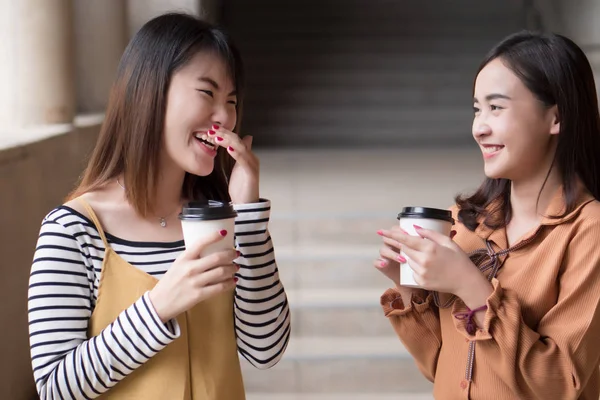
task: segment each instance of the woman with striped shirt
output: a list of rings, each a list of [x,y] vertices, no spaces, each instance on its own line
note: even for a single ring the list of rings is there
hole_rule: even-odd
[[[474,85],[474,104],[473,137],[482,151],[486,180],[472,196],[459,196],[452,213],[456,222],[452,238],[414,226],[420,237],[409,236],[396,227],[380,232],[385,242],[374,265],[396,283],[381,298],[381,304],[396,333],[413,356],[422,373],[434,383],[434,398],[439,399],[562,399],[597,400],[600,394],[600,245],[600,119],[593,73],[585,54],[574,42],[560,35],[521,32],[510,36],[493,48],[480,66]],[[399,279],[399,263],[409,263],[416,281],[426,290],[403,287]],[[401,247],[407,258],[398,253]]]
[[[80,183],[66,204],[48,213],[42,224],[31,272],[29,292],[29,322],[32,365],[38,393],[42,399],[130,398],[135,399],[244,399],[238,352],[258,368],[268,368],[279,362],[290,337],[290,314],[284,289],[280,281],[268,227],[270,202],[259,197],[259,162],[251,149],[252,137],[240,137],[233,131],[239,123],[243,91],[242,64],[237,50],[223,31],[186,14],[166,14],[150,21],[132,38],[121,60],[97,144]],[[185,202],[208,199],[233,203],[237,213],[235,232],[217,231],[185,249],[178,215]],[[236,248],[199,258],[201,249],[234,234]]]

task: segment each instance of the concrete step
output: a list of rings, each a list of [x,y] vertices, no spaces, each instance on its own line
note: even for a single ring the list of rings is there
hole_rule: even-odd
[[[370,289],[355,288],[345,289],[328,288],[322,289],[286,289],[292,313],[292,334],[296,337],[327,336],[350,337],[379,337],[389,335],[393,335],[393,331],[388,320],[384,316],[379,303],[379,298],[384,290],[378,288]]]
[[[454,196],[460,192],[470,192],[479,185],[483,178],[481,152],[471,146],[465,149],[424,150],[416,149],[342,150],[325,151],[321,149],[305,150],[262,150],[257,153],[261,161],[261,168],[270,173],[261,175],[261,195],[273,201],[270,228],[277,256],[314,258],[313,254],[330,254],[328,258],[335,258],[335,250],[339,254],[366,254],[365,249],[354,246],[371,246],[376,252],[381,242],[375,231],[398,224],[397,215],[404,206],[416,205],[447,208],[454,203]]]
[[[365,15],[364,7],[369,7],[368,14],[371,18],[362,23],[379,21],[391,23],[414,20],[423,21],[436,20],[439,24],[452,25],[455,18],[464,18],[473,17],[473,22],[490,21],[503,19],[516,18],[524,8],[521,1],[508,1],[500,2],[490,1],[472,2],[472,0],[452,1],[436,1],[431,3],[415,0],[403,0],[401,6],[388,1],[386,6],[372,7],[365,0],[343,1],[331,1],[325,2],[316,0],[299,2],[295,1],[278,2],[264,1],[252,1],[252,6],[244,6],[237,2],[239,12],[227,13],[229,25],[236,26],[235,22],[248,24],[248,20],[266,22],[279,23],[278,26],[284,26],[284,22],[296,26],[305,25],[311,27],[310,22],[317,19],[323,22],[332,19],[337,19],[331,25],[338,26],[340,13],[339,8],[344,7],[345,11],[342,15],[351,21],[361,22],[361,16]]]
[[[276,257],[281,278],[287,290],[296,289],[319,289],[325,291],[332,289],[347,289],[356,290],[378,288],[382,291],[390,285],[387,278],[373,267],[372,262],[378,255],[379,244],[368,246],[313,246],[291,247],[276,246]],[[378,296],[371,300],[376,301]],[[275,235],[272,230],[271,235]]]
[[[383,78],[374,83],[372,75],[364,72],[374,71],[383,74],[393,87],[399,86],[404,74],[412,74],[419,71],[443,74],[450,72],[467,75],[471,72],[475,73],[478,66],[485,53],[479,50],[475,51],[468,51],[462,50],[460,54],[442,53],[403,53],[397,52],[385,53],[369,52],[338,54],[334,57],[326,57],[322,55],[316,60],[304,60],[301,54],[282,55],[278,53],[258,55],[247,63],[247,69],[253,73],[248,77],[250,85],[259,82],[264,83],[266,87],[273,86],[277,82],[279,87],[283,88],[296,83],[295,77],[301,80],[303,84],[312,85],[331,85],[330,82],[345,82],[347,86],[364,82],[355,82],[351,80],[358,74],[362,72],[361,79],[365,79],[364,86],[376,83],[383,83]],[[273,82],[267,80],[268,76],[272,76]],[[336,71],[341,76],[336,79]],[[280,71],[279,67],[288,67]],[[288,82],[282,79],[287,76]]]
[[[276,89],[255,91],[250,94],[248,98],[257,109],[272,104],[273,94],[281,99],[277,107],[288,106],[304,107],[308,104],[330,107],[331,103],[341,107],[352,107],[360,105],[369,106],[394,104],[397,108],[412,109],[426,107],[434,107],[447,108],[456,105],[458,99],[465,90],[464,81],[461,85],[453,88],[446,85],[437,88],[409,87],[393,88],[382,85],[378,87],[368,86],[352,87],[347,86],[334,88],[328,86],[320,87],[300,87],[287,90]],[[442,80],[438,75],[432,73],[432,78]],[[470,73],[466,81],[472,81],[473,77]],[[356,96],[357,90],[360,91],[360,96]]]
[[[280,37],[274,36],[269,40],[259,40],[245,43],[244,51],[250,52],[254,55],[271,54],[283,48],[304,54],[322,54],[330,59],[340,54],[349,53],[384,53],[389,54],[412,53],[422,53],[429,51],[444,54],[448,52],[448,48],[452,48],[460,52],[466,49],[471,51],[488,49],[496,41],[489,38],[478,39],[468,38],[461,36],[443,38],[439,37],[414,35],[408,36],[403,32],[399,32],[385,36],[379,32],[374,35],[336,35],[332,37],[320,38],[316,35],[298,36],[291,36],[287,35]],[[330,49],[327,53],[323,53],[324,48]]]
[[[261,127],[247,130],[261,133],[253,141],[259,146],[267,146],[271,148],[302,148],[311,151],[315,149],[338,149],[342,147],[348,149],[381,148],[426,147],[433,143],[439,146],[464,147],[472,144],[472,139],[470,134],[471,118],[465,118],[464,122],[427,124],[420,123],[414,126],[403,126],[402,121],[380,123],[375,119],[369,120],[371,124],[366,125],[360,121],[342,126],[327,125],[317,120],[309,124],[305,121],[300,122],[295,126],[292,121],[279,120],[275,113],[272,118],[261,118],[261,125],[256,124],[251,118],[244,119],[248,127]],[[283,139],[281,133],[283,129],[290,139]],[[266,119],[271,126],[265,127]],[[402,126],[400,134],[399,126]]]
[[[395,336],[365,338],[361,337],[296,337],[292,339],[282,360],[270,370],[257,370],[246,361],[242,360],[242,368],[246,390],[250,393],[309,393],[330,394],[352,392],[357,394],[376,393],[429,393],[433,386],[421,375],[410,356]]]
[[[267,393],[249,393],[245,396],[247,400],[434,400],[432,393],[412,393],[408,394],[390,393],[368,393],[364,394],[348,393],[325,394],[313,393],[277,393],[273,394]]]
[[[310,125],[321,124],[330,125],[341,124],[345,121],[352,120],[366,131],[375,123],[384,124],[394,122],[400,122],[404,125],[413,126],[425,126],[435,124],[471,123],[472,115],[472,99],[465,101],[464,105],[460,105],[437,110],[432,114],[431,110],[415,109],[402,109],[393,104],[389,104],[385,107],[373,109],[362,107],[344,107],[332,106],[325,109],[311,105],[303,105],[301,109],[289,108],[278,109],[277,118],[283,121],[295,122]],[[273,117],[271,113],[265,112],[253,116],[252,121],[259,122]],[[471,129],[466,125],[465,130]]]

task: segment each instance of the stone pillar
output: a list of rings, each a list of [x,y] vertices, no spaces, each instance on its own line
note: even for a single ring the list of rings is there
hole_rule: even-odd
[[[31,128],[39,130],[46,126],[52,126],[70,124],[74,118],[75,102],[72,5],[71,0],[0,0],[0,77],[0,131],[15,134]]]
[[[106,107],[110,89],[113,82],[118,64],[127,43],[127,23],[125,3],[121,0],[74,0],[74,19],[76,58],[77,110],[78,114],[103,113]]]
[[[217,22],[218,16],[218,7],[221,0],[127,0],[127,8],[129,32],[129,37],[133,36],[141,27],[145,23],[149,20],[161,14],[172,11],[179,12],[184,12],[202,17],[208,21],[213,23]]]

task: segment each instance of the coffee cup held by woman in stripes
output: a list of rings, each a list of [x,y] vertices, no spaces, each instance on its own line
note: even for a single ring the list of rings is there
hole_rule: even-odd
[[[279,276],[269,229],[270,202],[259,195],[259,161],[252,151],[252,136],[240,137],[237,131],[244,93],[242,59],[226,32],[187,14],[165,14],[147,22],[128,44],[119,65],[99,138],[80,182],[65,204],[51,211],[43,220],[31,270],[28,305],[31,355],[34,378],[41,399],[80,399],[101,398],[237,400],[245,398],[238,353],[259,369],[266,369],[279,362],[290,337],[290,315],[286,295]],[[196,209],[218,206],[235,222],[226,226],[216,222],[185,246],[180,211],[190,201]]]

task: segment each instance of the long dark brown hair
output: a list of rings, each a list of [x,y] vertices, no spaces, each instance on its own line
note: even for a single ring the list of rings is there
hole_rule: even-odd
[[[159,175],[159,157],[163,142],[163,132],[168,90],[173,74],[188,63],[198,52],[210,52],[222,58],[237,92],[237,130],[240,124],[243,95],[243,67],[239,52],[228,35],[221,29],[190,15],[177,13],[168,13],[150,20],[137,32],[128,45],[121,59],[110,95],[105,120],[101,128],[97,143],[78,186],[70,195],[70,199],[100,188],[123,173],[126,184],[126,197],[139,214],[145,216],[154,210],[155,192]],[[182,197],[190,199],[206,198],[230,202],[228,183],[233,165],[231,157],[220,147],[215,160],[215,167],[211,174],[202,177],[186,173],[182,190]]]
[[[477,74],[491,61],[499,59],[518,76],[523,83],[545,107],[557,106],[560,123],[557,148],[551,168],[558,168],[561,176],[566,204],[565,216],[576,207],[576,182],[578,177],[596,199],[600,199],[600,120],[597,95],[592,69],[583,51],[572,40],[557,34],[542,34],[524,31],[507,37],[489,52],[480,65]],[[483,224],[491,228],[506,226],[512,218],[510,200],[511,181],[504,179],[493,179],[487,178],[475,193],[468,196],[460,195],[455,199],[459,209],[459,220],[469,229],[474,230],[483,216]]]

